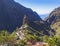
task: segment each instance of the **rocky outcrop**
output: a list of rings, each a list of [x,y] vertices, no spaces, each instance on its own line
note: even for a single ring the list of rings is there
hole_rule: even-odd
[[[50,14],[49,17],[47,17],[46,21],[50,24],[54,24],[56,22],[60,21],[60,7],[57,7],[59,8],[55,8]]]

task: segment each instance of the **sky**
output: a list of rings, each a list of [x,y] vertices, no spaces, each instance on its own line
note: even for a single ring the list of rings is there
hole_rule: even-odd
[[[42,17],[46,17],[47,15],[44,16],[45,15],[43,14],[48,14],[52,11],[54,11],[52,10],[60,6],[60,0],[15,0],[15,1],[28,8],[30,8],[34,11],[36,11],[39,15],[43,15]]]

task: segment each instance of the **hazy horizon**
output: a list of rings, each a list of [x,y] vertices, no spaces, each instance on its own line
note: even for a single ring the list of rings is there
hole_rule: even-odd
[[[34,11],[35,11],[40,15],[48,14],[52,11],[54,11],[52,10],[60,6],[60,0],[56,1],[58,0],[15,0],[15,1],[28,8],[30,8]],[[44,19],[46,16],[46,15],[41,17]]]

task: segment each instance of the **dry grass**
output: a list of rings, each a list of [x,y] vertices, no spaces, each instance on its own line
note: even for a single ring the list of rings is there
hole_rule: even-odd
[[[52,26],[51,24],[51,28],[55,30],[56,31],[56,35],[59,35],[60,37],[60,22],[58,22],[54,23]]]

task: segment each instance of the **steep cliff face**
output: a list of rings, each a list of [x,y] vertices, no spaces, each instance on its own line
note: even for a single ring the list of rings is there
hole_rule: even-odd
[[[58,34],[60,37],[60,7],[57,7],[59,8],[55,8],[50,14],[48,18],[47,16],[46,22],[48,22],[48,23],[51,27],[51,28],[55,30],[57,36]]]
[[[28,8],[25,7],[17,3],[13,0],[0,0],[0,30],[4,29],[10,31],[11,32],[17,28],[15,27],[20,27],[22,24],[24,15],[27,15],[29,21],[41,21],[42,20],[37,13]]]
[[[0,30],[6,30],[10,32],[13,32],[16,28],[17,27],[21,27],[21,26],[23,23],[23,18],[25,14],[27,17],[27,24],[31,27],[37,31],[42,32],[44,33],[42,34],[49,35],[51,34],[52,31],[54,35],[54,31],[49,27],[51,26],[47,25],[48,23],[43,21],[38,14],[29,8],[27,8],[23,6],[20,4],[19,4],[13,0],[0,0]]]
[[[36,30],[37,31],[45,35],[52,36],[56,33],[55,32],[53,29],[51,29],[50,25],[47,25],[47,23],[43,21],[33,21],[35,22],[30,22],[30,26]],[[33,25],[35,26],[32,26]]]
[[[47,17],[46,21],[50,24],[54,24],[56,22],[60,21],[60,7],[59,7],[55,9],[50,13],[49,17]]]

